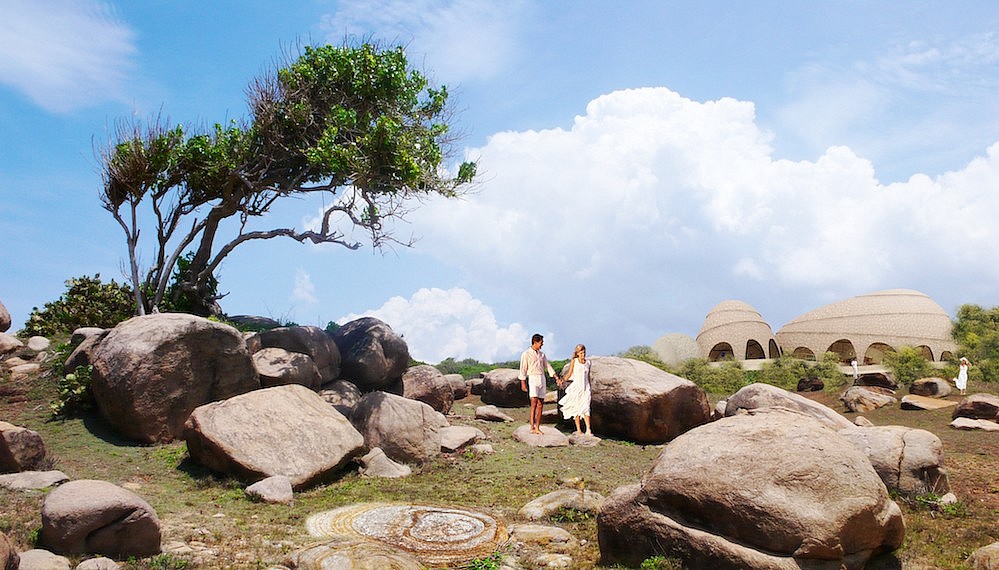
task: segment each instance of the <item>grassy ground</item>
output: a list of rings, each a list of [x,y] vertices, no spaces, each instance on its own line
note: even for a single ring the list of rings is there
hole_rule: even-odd
[[[131,568],[262,567],[281,562],[287,553],[314,540],[304,531],[304,521],[310,514],[361,501],[396,501],[478,509],[517,523],[517,510],[531,499],[561,487],[563,478],[582,477],[586,488],[607,495],[618,486],[635,482],[650,468],[661,448],[608,439],[595,448],[530,448],[512,440],[511,432],[527,421],[527,409],[506,410],[518,421],[510,425],[474,421],[475,396],[456,403],[451,423],[474,425],[486,432],[496,454],[484,456],[465,452],[443,456],[408,478],[397,480],[363,479],[350,472],[333,483],[297,493],[294,505],[269,505],[246,500],[242,483],[215,477],[189,461],[183,442],[161,446],[137,446],[116,437],[98,416],[56,422],[49,419],[48,402],[56,395],[52,380],[38,377],[17,381],[0,378],[0,419],[38,431],[46,442],[52,467],[75,479],[103,479],[133,490],[153,506],[161,519],[164,546],[184,541],[193,551],[128,562]],[[897,558],[907,568],[965,568],[964,559],[976,548],[999,539],[999,433],[962,432],[948,427],[950,410],[927,412],[904,411],[895,406],[866,415],[877,425],[897,424],[923,428],[937,434],[944,442],[951,485],[961,502],[945,512],[932,510],[923,501],[898,499],[907,518],[907,539]],[[0,490],[0,527],[22,551],[33,547],[41,522],[42,493]],[[587,542],[573,555],[578,568],[594,568],[599,558],[595,519],[570,512],[554,522]],[[835,393],[818,393],[809,396],[842,411]],[[971,386],[973,390],[999,392],[995,387]]]

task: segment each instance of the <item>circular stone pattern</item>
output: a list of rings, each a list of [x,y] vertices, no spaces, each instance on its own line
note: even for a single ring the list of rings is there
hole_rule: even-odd
[[[452,564],[465,562],[491,554],[508,538],[504,524],[485,514],[466,510],[423,506],[365,503],[317,513],[307,519],[306,528],[311,535],[319,537],[342,536],[359,536],[377,540],[409,552],[428,565]]]

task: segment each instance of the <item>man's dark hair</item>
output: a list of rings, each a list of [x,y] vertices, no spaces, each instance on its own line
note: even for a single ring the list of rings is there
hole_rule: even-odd
[[[532,337],[532,344],[536,343],[543,340],[543,336],[541,334],[535,333]]]

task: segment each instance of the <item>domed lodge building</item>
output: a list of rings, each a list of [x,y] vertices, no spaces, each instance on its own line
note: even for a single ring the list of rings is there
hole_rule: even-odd
[[[951,336],[952,321],[946,311],[925,294],[909,289],[893,289],[862,295],[828,305],[804,314],[785,324],[776,334],[757,311],[743,301],[729,300],[717,304],[707,315],[696,340],[702,356],[713,362],[731,358],[736,360],[771,359],[784,354],[807,360],[814,360],[826,352],[836,353],[842,362],[848,362],[856,358],[859,364],[881,364],[886,353],[907,346],[915,347],[929,361],[943,361],[951,358],[957,348]]]

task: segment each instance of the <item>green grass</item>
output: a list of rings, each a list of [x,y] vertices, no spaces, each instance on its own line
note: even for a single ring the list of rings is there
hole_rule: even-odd
[[[581,478],[588,489],[608,496],[616,487],[637,482],[650,468],[662,448],[606,439],[597,447],[531,448],[513,441],[512,430],[527,422],[526,408],[504,410],[518,421],[511,423],[487,423],[474,420],[475,396],[456,402],[450,422],[454,425],[474,425],[485,432],[496,453],[487,455],[464,452],[443,455],[403,479],[365,479],[350,471],[335,481],[296,493],[293,505],[274,505],[248,500],[242,482],[212,474],[189,460],[184,442],[146,447],[122,440],[96,415],[64,420],[50,420],[48,403],[55,395],[55,382],[40,376],[16,385],[7,379],[0,394],[34,394],[34,400],[0,395],[0,418],[42,433],[53,467],[76,479],[101,479],[130,488],[153,506],[161,521],[164,544],[174,541],[197,543],[219,554],[194,567],[186,557],[169,554],[127,562],[127,568],[263,568],[283,561],[288,553],[315,540],[304,531],[304,520],[313,513],[360,502],[391,501],[475,509],[493,514],[510,524],[520,523],[516,512],[531,499],[563,487],[563,479]],[[959,498],[958,505],[942,509],[931,508],[929,497],[899,500],[908,528],[905,543],[897,557],[905,565],[966,569],[965,558],[976,548],[999,539],[999,434],[949,429],[951,409],[926,412],[905,411],[894,405],[864,415],[877,425],[899,424],[930,430],[943,439],[952,490]],[[21,551],[34,547],[41,521],[40,511],[44,493],[0,490],[0,527]],[[585,543],[572,553],[576,568],[595,568],[599,559],[596,517],[568,509],[555,514],[549,523],[563,527]],[[820,392],[805,395],[842,411],[837,393]],[[657,557],[646,561],[644,568],[680,568],[674,561]],[[499,561],[499,553],[470,567],[487,569]],[[972,390],[988,390],[992,385],[971,385]],[[711,404],[723,396],[712,395]]]

